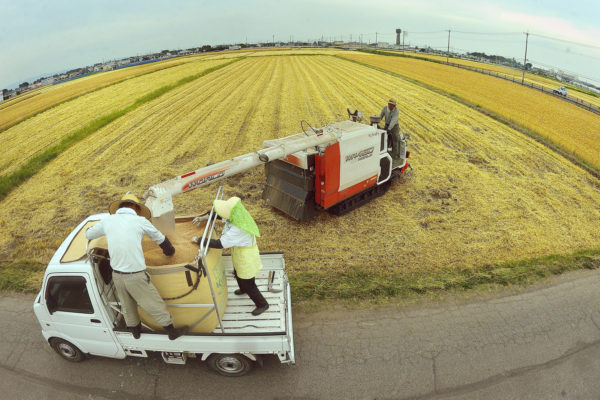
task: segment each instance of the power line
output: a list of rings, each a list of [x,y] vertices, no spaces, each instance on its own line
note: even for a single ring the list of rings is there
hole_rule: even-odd
[[[479,35],[520,35],[523,33],[521,32],[475,32],[455,31],[454,30],[451,32],[456,33],[462,34]]]
[[[531,36],[534,36],[550,40],[558,41],[560,42],[572,44],[596,49],[600,49],[600,46],[593,45],[585,43],[572,41],[564,39],[556,38],[544,35],[530,33]]]
[[[487,39],[486,38],[485,43],[491,42],[502,43],[522,43],[522,40],[512,39]],[[468,42],[477,41],[483,42],[482,41],[481,39],[473,38],[475,37],[465,38],[462,37],[458,39],[461,41],[470,41]]]
[[[404,31],[411,34],[434,34],[445,33],[448,31],[446,30],[442,30],[438,31],[434,31],[424,32]]]
[[[600,58],[596,56],[597,53],[593,53],[594,55],[581,53],[573,50],[569,47],[565,49],[558,49],[557,51],[556,45],[546,42],[535,42],[536,48],[541,48],[549,51],[566,53],[570,56],[572,55],[585,57],[597,60],[600,60]]]
[[[577,72],[558,67],[555,65],[551,65],[530,59],[529,58],[529,62],[536,65],[540,65],[547,68],[555,70],[559,70],[575,76],[578,76],[580,78],[584,78],[591,81],[598,82],[600,83],[600,78],[596,77],[585,76]]]

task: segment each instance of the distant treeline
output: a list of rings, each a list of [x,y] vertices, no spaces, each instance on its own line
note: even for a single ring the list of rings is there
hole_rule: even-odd
[[[498,64],[508,65],[519,68],[522,68],[522,63],[517,62],[514,58],[507,58],[502,56],[496,55],[488,55],[482,52],[468,52],[467,55],[473,57],[482,58],[480,59],[485,59],[493,63]]]

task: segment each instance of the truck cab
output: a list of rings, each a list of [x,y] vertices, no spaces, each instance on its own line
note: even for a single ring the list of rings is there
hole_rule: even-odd
[[[233,293],[236,287],[231,257],[206,246],[215,229],[216,215],[212,210],[205,225],[200,246],[184,238],[191,248],[185,248],[183,242],[173,243],[184,258],[191,251],[198,255],[185,265],[153,267],[148,264],[153,283],[156,275],[163,276],[175,269],[175,279],[182,282],[184,295],[164,300],[176,323],[183,318],[191,319],[191,333],[172,341],[141,315],[144,328],[140,338],[136,340],[126,327],[111,277],[110,258],[103,238],[90,242],[85,239],[85,230],[107,214],[98,214],[87,217],[70,233],[57,250],[46,268],[41,289],[34,302],[33,308],[47,343],[64,359],[77,362],[93,355],[121,359],[128,357],[147,357],[150,352],[160,353],[166,363],[184,364],[189,357],[207,360],[211,369],[225,376],[241,376],[265,355],[276,355],[282,363],[295,364],[293,339],[290,289],[282,253],[261,254],[263,268],[256,277],[257,285],[269,303],[269,310],[256,318],[250,313],[254,305],[247,296],[237,296]],[[194,288],[210,291],[201,303],[191,300]],[[176,221],[186,227],[191,225],[191,218],[181,218]],[[177,285],[171,281],[166,284],[172,289]],[[214,325],[205,325],[213,317]],[[160,285],[155,285],[164,298]],[[147,262],[150,258],[144,249]]]
[[[568,91],[566,87],[562,86],[559,88],[557,88],[553,89],[553,93],[565,97],[569,96],[568,95]]]

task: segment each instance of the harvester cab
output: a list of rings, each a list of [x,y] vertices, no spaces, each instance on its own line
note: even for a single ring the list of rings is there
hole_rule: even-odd
[[[406,163],[406,159],[410,154],[407,150],[407,141],[410,137],[410,135],[404,132],[400,132],[399,151],[400,156],[399,159],[395,160],[392,165],[392,169],[396,169],[405,167],[413,169],[410,165]],[[377,129],[381,129],[380,124],[382,117],[379,115],[371,115],[369,119],[370,125],[376,127]],[[392,136],[390,132],[387,133],[388,152],[391,154],[393,149],[392,144]]]

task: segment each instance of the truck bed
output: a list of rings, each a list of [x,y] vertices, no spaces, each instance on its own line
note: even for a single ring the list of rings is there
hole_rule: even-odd
[[[256,307],[248,295],[235,295],[234,291],[239,288],[233,274],[233,268],[230,256],[222,256],[227,279],[228,291],[228,304],[226,312],[222,317],[223,326],[226,334],[240,335],[273,334],[286,334],[286,301],[285,297],[287,279],[284,283],[283,270],[284,272],[283,258],[281,254],[260,254],[263,262],[263,268],[256,277],[256,283],[259,289],[269,304],[269,309],[257,317],[250,313]],[[268,291],[270,273],[274,274],[272,286],[272,291]],[[222,334],[221,327],[217,326],[213,332],[215,334]]]
[[[223,261],[226,272],[229,293],[227,310],[222,317],[224,333],[219,325],[212,333],[191,333],[172,341],[163,333],[143,332],[140,339],[136,339],[125,329],[115,329],[114,333],[128,356],[146,357],[146,351],[162,351],[195,353],[199,354],[222,353],[276,354],[282,363],[295,363],[291,309],[291,300],[288,280],[285,274],[285,263],[282,253],[262,253],[263,268],[257,276],[256,282],[263,295],[269,303],[269,310],[258,316],[252,316],[251,311],[256,307],[246,294],[238,296],[233,293],[238,287],[234,277],[231,256],[223,255]],[[270,275],[272,278],[272,290],[268,291]]]

